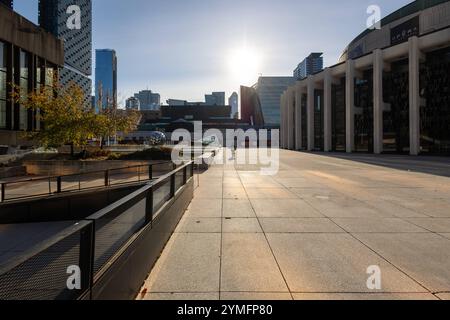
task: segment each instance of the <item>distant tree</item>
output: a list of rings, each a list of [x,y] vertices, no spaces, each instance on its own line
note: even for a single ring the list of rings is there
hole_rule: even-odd
[[[107,139],[111,137],[115,137],[118,132],[122,132],[127,133],[137,128],[138,123],[140,119],[140,113],[134,110],[123,110],[115,108],[108,108],[101,111],[101,113],[97,115],[97,124],[95,127],[95,133],[97,137],[101,139],[101,145],[103,148],[103,142]]]

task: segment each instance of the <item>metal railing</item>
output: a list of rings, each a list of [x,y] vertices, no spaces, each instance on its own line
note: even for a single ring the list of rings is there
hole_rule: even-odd
[[[151,164],[131,166],[72,174],[20,180],[0,183],[0,203],[31,198],[49,196],[69,192],[89,190],[97,188],[102,188],[150,181],[176,168],[168,162],[159,162]],[[157,166],[163,165],[169,165],[169,169],[162,169],[158,170]]]
[[[153,228],[154,223],[159,219],[159,212],[186,184],[194,176],[194,167],[193,162],[189,162],[151,182],[138,190],[82,221],[79,221],[24,253],[18,254],[7,264],[0,264],[0,300],[66,300],[88,298],[93,286],[127,247],[132,239],[138,235],[141,230],[148,227]],[[72,265],[79,268],[81,277],[80,288],[68,288],[69,269]]]

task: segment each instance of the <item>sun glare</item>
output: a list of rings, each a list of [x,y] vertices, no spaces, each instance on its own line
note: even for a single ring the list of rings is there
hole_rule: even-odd
[[[257,79],[258,75],[261,71],[261,56],[258,51],[247,47],[242,47],[244,48],[237,49],[231,52],[229,58],[229,67],[234,79],[239,82],[243,85],[251,85],[255,83]]]

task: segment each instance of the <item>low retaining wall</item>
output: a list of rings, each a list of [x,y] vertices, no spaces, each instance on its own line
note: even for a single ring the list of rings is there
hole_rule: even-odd
[[[10,167],[0,168],[0,180],[2,179],[20,176],[24,176],[27,174],[26,167],[24,166],[20,166],[16,167]]]
[[[23,165],[26,167],[26,173],[30,175],[47,176],[58,176],[82,173],[85,172],[99,171],[143,165],[148,165],[161,162],[162,161],[127,161],[117,160],[95,161],[66,161],[40,160],[38,161],[24,161]],[[167,169],[172,170],[172,162],[167,162]],[[163,164],[157,166],[160,171],[161,170],[165,169]]]

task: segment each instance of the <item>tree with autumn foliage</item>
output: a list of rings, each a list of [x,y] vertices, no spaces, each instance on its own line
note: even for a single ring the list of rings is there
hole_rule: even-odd
[[[134,129],[136,124],[137,115],[118,112],[117,110],[113,112],[103,112],[97,115],[92,108],[87,106],[84,92],[80,87],[75,84],[64,87],[58,84],[53,87],[45,87],[25,95],[20,92],[20,88],[14,87],[11,97],[14,102],[18,103],[24,108],[33,110],[42,124],[40,130],[27,133],[27,137],[45,147],[58,147],[64,145],[71,145],[73,154],[73,147],[85,147],[91,139],[116,135],[117,130],[127,132]]]

